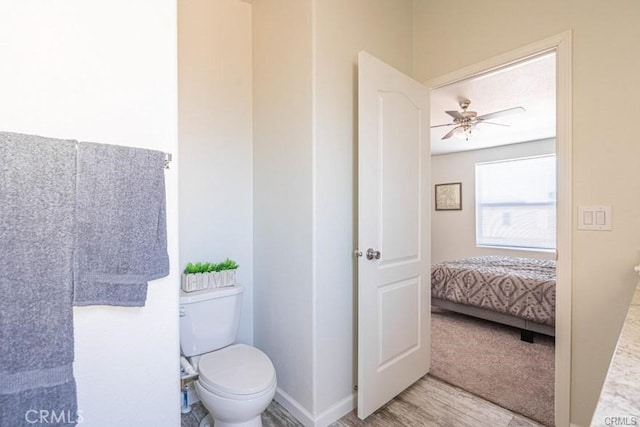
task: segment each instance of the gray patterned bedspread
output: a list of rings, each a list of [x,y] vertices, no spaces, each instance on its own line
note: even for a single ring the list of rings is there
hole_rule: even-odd
[[[556,261],[513,257],[491,256],[482,256],[438,263],[432,266],[432,297],[457,303],[475,306],[551,326],[555,325]]]

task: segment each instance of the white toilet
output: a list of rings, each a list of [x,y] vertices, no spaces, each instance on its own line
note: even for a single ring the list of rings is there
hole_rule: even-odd
[[[188,358],[199,375],[199,379],[194,383],[197,393],[204,407],[209,411],[210,417],[204,419],[200,426],[231,427],[262,427],[261,414],[268,406],[275,394],[276,388],[276,374],[272,363],[266,354],[256,348],[243,344],[234,344],[239,324],[244,287],[237,285],[187,293],[181,291],[180,300],[180,338],[182,354]]]

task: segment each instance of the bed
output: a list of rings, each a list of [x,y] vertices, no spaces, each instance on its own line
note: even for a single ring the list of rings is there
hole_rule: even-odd
[[[516,257],[494,256],[480,256],[436,263],[432,267],[432,305],[445,309],[520,328],[522,340],[532,342],[535,332],[555,337],[555,301],[556,265],[555,261]]]

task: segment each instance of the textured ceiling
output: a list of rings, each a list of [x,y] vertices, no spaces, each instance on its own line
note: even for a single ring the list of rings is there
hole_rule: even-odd
[[[461,111],[459,104],[460,98],[466,98],[472,101],[467,111],[476,111],[479,116],[497,111],[520,106],[525,108],[525,113],[506,116],[490,121],[510,125],[508,127],[479,124],[468,141],[454,137],[441,141],[442,136],[456,126],[448,126],[431,129],[431,151],[433,155],[444,154],[452,152],[478,149],[501,145],[555,137],[555,102],[556,98],[555,83],[555,53],[548,53],[488,73],[432,90],[430,96],[431,125],[451,123],[451,117],[443,111],[450,110]]]

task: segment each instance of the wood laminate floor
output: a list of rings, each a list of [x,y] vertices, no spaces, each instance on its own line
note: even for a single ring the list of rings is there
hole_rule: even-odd
[[[541,427],[542,425],[455,387],[427,375],[363,421],[357,418],[355,411],[348,414],[331,425],[331,427],[388,427],[405,426],[430,427]],[[274,400],[262,416],[263,427],[297,427],[303,425]],[[182,416],[182,427],[197,427],[200,420],[207,414],[200,404],[195,404],[192,413]]]

